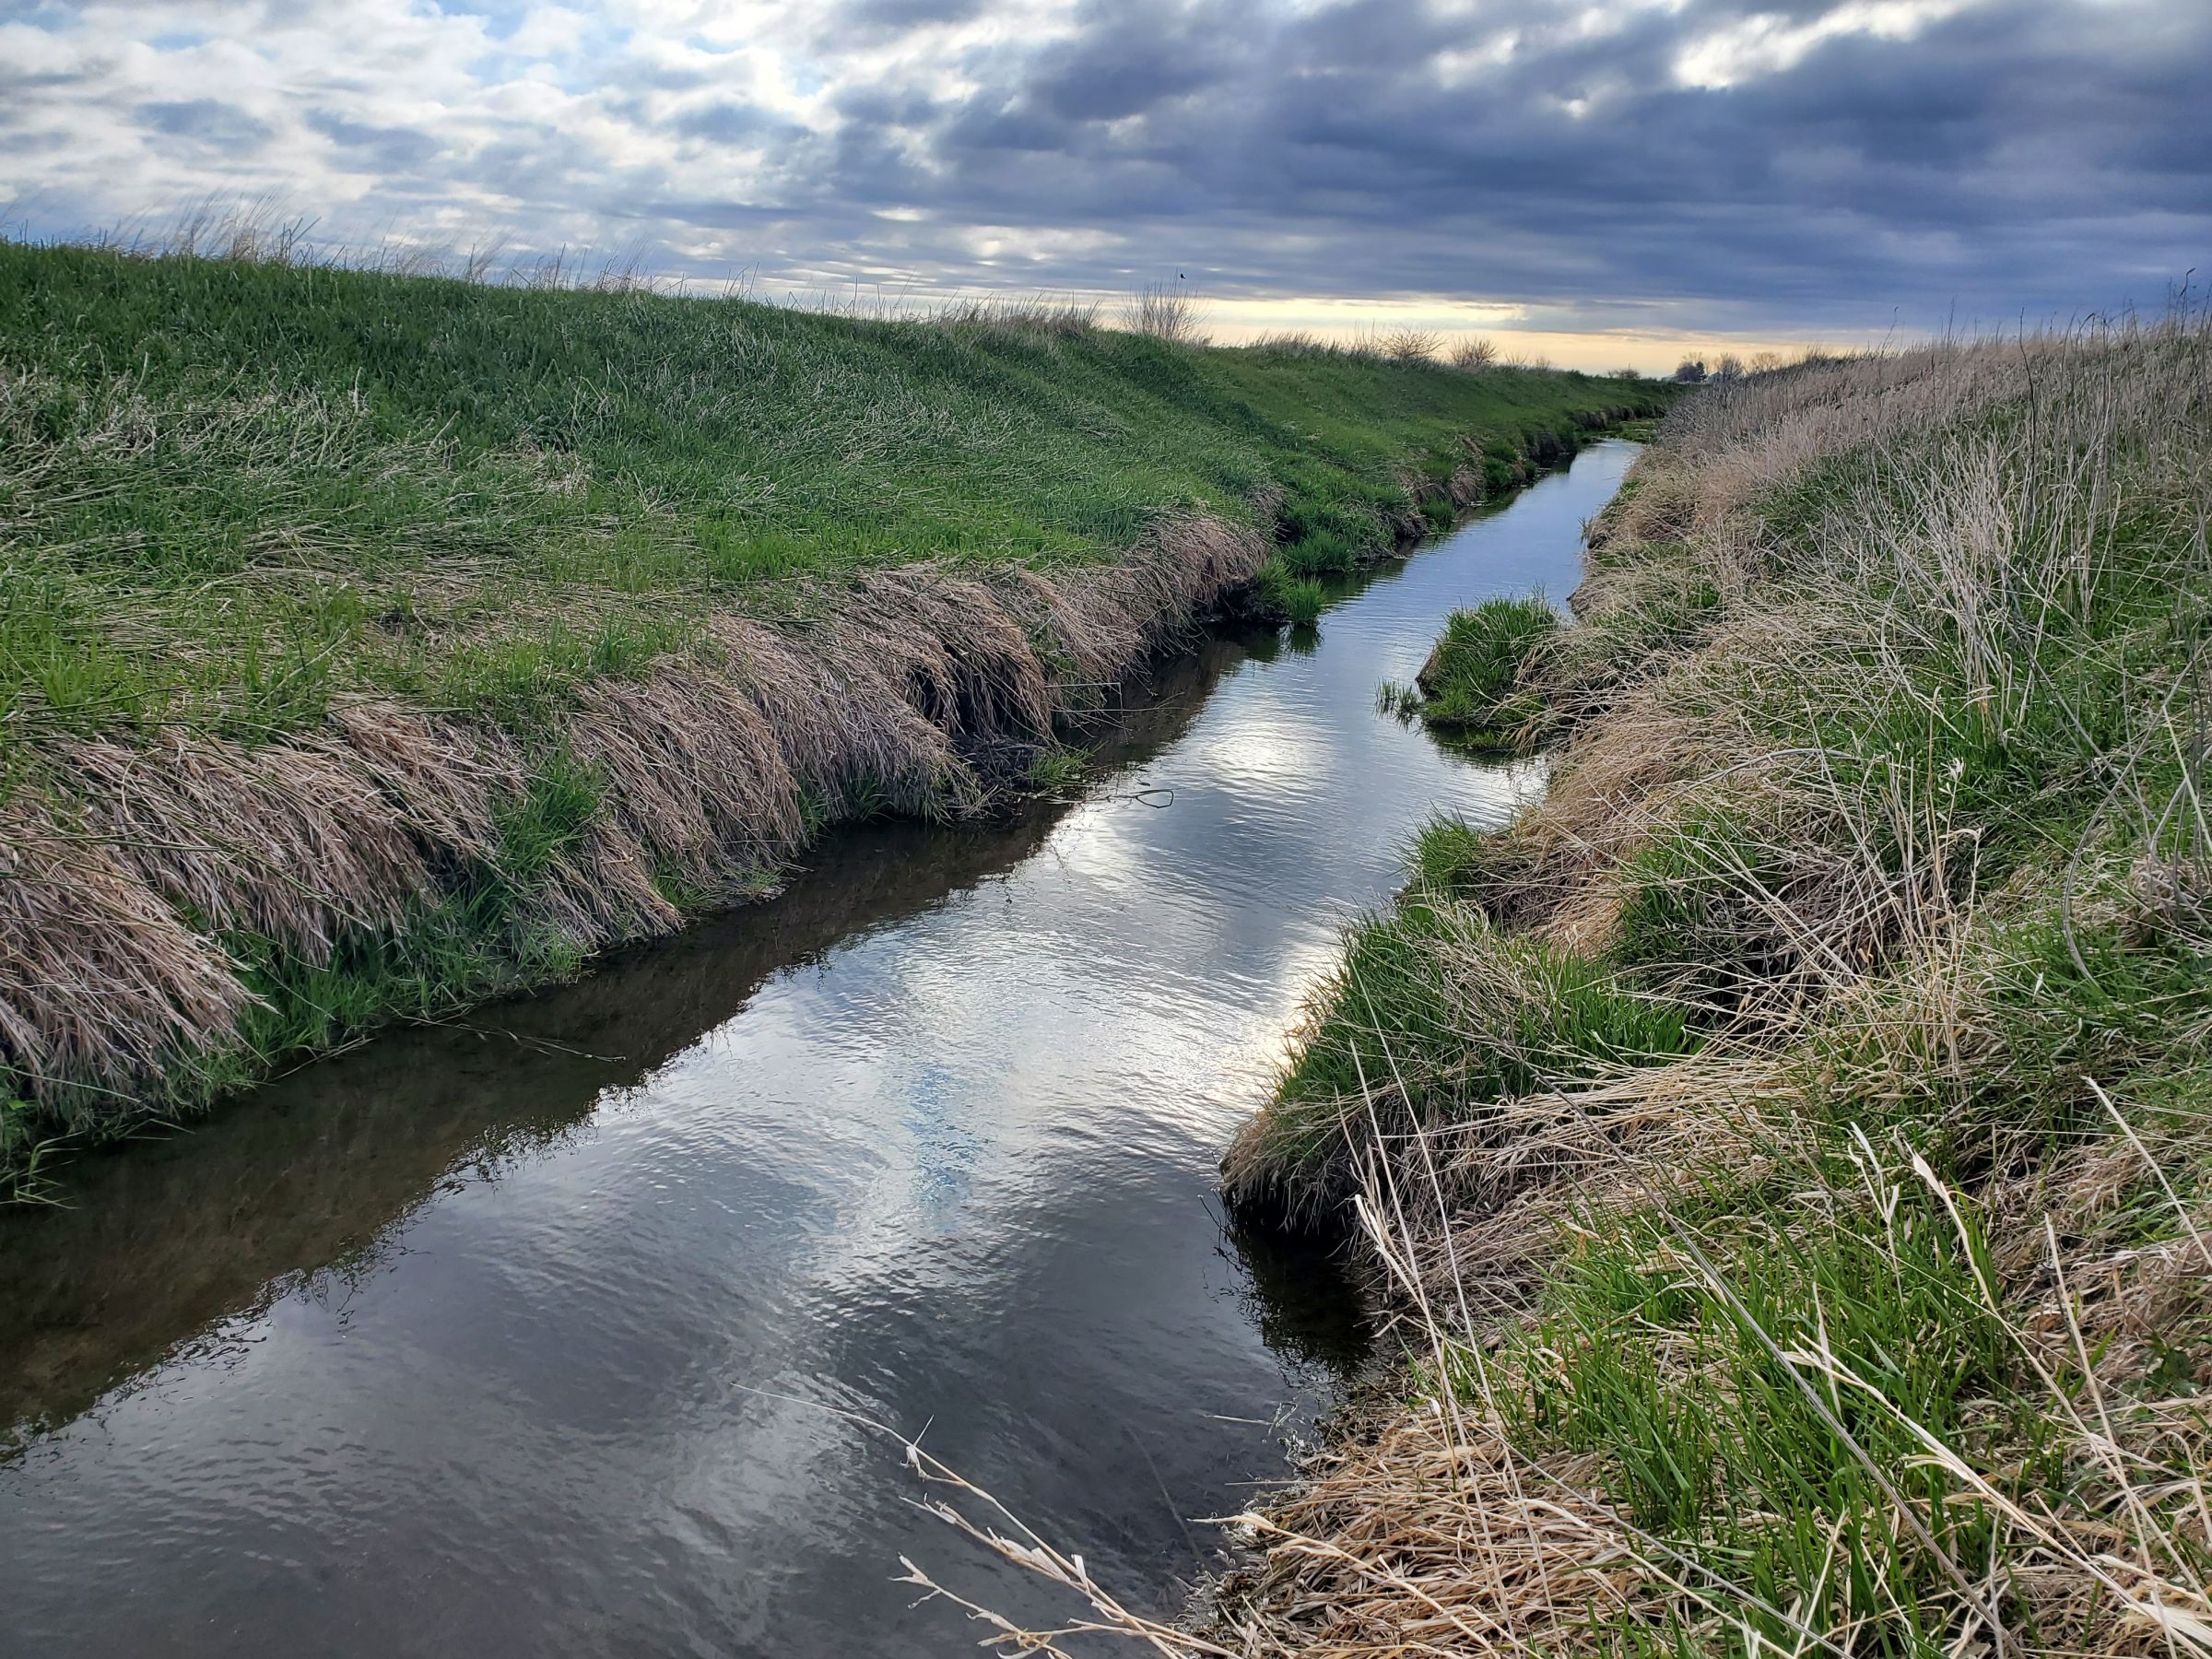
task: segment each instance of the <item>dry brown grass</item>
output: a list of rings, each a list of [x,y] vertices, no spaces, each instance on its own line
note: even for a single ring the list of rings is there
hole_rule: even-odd
[[[1453,367],[1467,372],[1480,372],[1497,366],[1500,354],[1495,341],[1484,336],[1466,336],[1455,342],[1450,351],[1448,360]]]
[[[1430,364],[1436,360],[1443,344],[1443,335],[1436,330],[1411,326],[1403,326],[1392,330],[1383,336],[1382,346],[1384,354],[1394,361],[1410,364]]]
[[[498,851],[497,805],[522,789],[520,760],[508,745],[489,741],[463,723],[418,714],[388,701],[345,703],[333,710],[327,743],[348,755],[402,819],[421,837],[451,856],[488,863]]]
[[[18,801],[0,819],[0,1031],[10,1063],[37,1088],[58,1090],[89,1082],[114,1090],[146,1087],[180,1054],[221,1040],[245,1006],[247,995],[224,952],[189,928],[110,847],[84,834],[65,832],[37,806]]]
[[[1267,550],[1255,531],[1194,514],[1165,520],[1123,559],[1054,575],[1021,571],[994,582],[922,564],[806,596],[796,618],[778,625],[732,613],[711,618],[701,648],[655,663],[640,675],[587,682],[553,729],[526,735],[535,749],[557,748],[597,780],[600,804],[582,833],[539,874],[518,925],[542,925],[586,954],[679,924],[663,879],[672,873],[703,898],[729,900],[753,888],[806,839],[805,795],[830,819],[877,810],[956,814],[976,810],[1050,738],[1056,720],[1100,702],[1111,686],[1260,568]],[[488,724],[353,700],[304,737],[253,747],[183,731],[54,746],[41,753],[0,825],[0,1056],[34,1100],[107,1096],[125,1113],[185,1058],[226,1051],[253,996],[223,937],[267,940],[281,959],[321,964],[341,936],[383,935],[500,857],[500,814],[527,793],[532,767],[516,736]]]
[[[1203,305],[1198,296],[1179,282],[1148,282],[1133,294],[1123,311],[1123,324],[1129,329],[1172,345],[1199,346],[1206,343]]]
[[[602,681],[586,687],[566,729],[572,757],[603,777],[607,825],[659,862],[702,888],[735,873],[772,864],[797,843],[802,829],[795,782],[765,716],[736,685],[709,671],[687,665],[667,667],[638,681]]]
[[[1208,1635],[1236,1653],[1257,1656],[1293,1653],[1322,1659],[1392,1654],[1535,1652],[1577,1647],[1594,1623],[1628,1616],[1650,1618],[1666,1598],[1644,1568],[1635,1536],[1603,1500],[1584,1490],[1591,1466],[1532,1470],[1488,1425],[1459,1423],[1442,1409],[1382,1408],[1371,1434],[1325,1452],[1306,1468],[1302,1483],[1269,1510],[1236,1518],[1260,1563],[1228,1582],[1217,1597]]]
[[[1734,382],[1682,406],[1594,532],[1583,619],[1549,685],[1572,734],[1547,797],[1491,842],[1423,949],[1467,1062],[1401,1051],[1334,1105],[1335,1177],[1349,1176],[1366,1253],[1394,1283],[1416,1369],[1411,1407],[1384,1405],[1259,1516],[1245,1518],[1262,1563],[1232,1583],[1205,1637],[1249,1655],[1614,1652],[1641,1642],[1728,1651],[1882,1652],[1906,1621],[1891,1603],[1764,1606],[1697,1536],[1653,1537],[1625,1518],[1617,1459],[1531,1437],[1529,1391],[1582,1387],[1581,1360],[1535,1341],[1563,1266],[1623,1238],[1651,1239],[1649,1263],[1770,1345],[1774,1371],[1818,1402],[1844,1394],[1917,1450],[1898,1463],[1859,1454],[1899,1573],[1919,1573],[1919,1617],[1945,1608],[1947,1652],[2170,1654],[2212,1651],[2211,1424],[2196,1396],[2212,1365],[2176,1351],[2212,1318],[2205,1116],[2107,1096],[2091,1065],[2187,1077],[2212,1043],[2201,990],[2091,1018],[2043,993],[2038,929],[2120,938],[2124,953],[2205,948],[2200,645],[2155,658],[2156,605],[2097,710],[2074,702],[2088,640],[2057,641],[2148,544],[2164,549],[2177,616],[2212,586],[2212,333],[2189,316],[2164,325],[1818,363]],[[1871,1388],[1848,1348],[1784,1347],[1745,1313],[1733,1288],[1780,1239],[1874,1238],[1914,1205],[1959,1237],[1973,1314],[2006,1356],[1959,1427],[1938,1433]],[[1638,983],[1702,1007],[1712,1032],[1690,1056],[1606,1069],[1435,1116],[1482,1053],[1517,1042],[1515,957],[1457,949],[1501,926],[1592,959],[1634,948]],[[1967,794],[1937,738],[1969,715],[1998,731],[2021,766],[2115,728],[2087,766],[2052,761],[2042,795],[2085,794],[2072,826],[2028,789],[1992,803]],[[1730,1371],[1709,1344],[1653,1324],[1627,1336],[1678,1397],[1730,1409]],[[1787,1493],[1745,1488],[1715,1497],[1732,1524],[1856,1527]],[[1286,1192],[1298,1181],[1264,1117],[1230,1154],[1230,1189]],[[1673,886],[1691,900],[1678,963],[1623,930]],[[2063,826],[1990,882],[1986,849],[2023,806]],[[1938,1541],[1963,1512],[1991,1517],[1986,1569],[1969,1579]],[[1993,1091],[2018,1115],[1963,1124],[1945,1115]],[[1358,986],[1339,989],[1320,1018],[1355,1019]],[[1772,510],[1818,475],[1810,509]],[[1940,1174],[1914,1147],[1958,1144]],[[2085,1041],[2084,1018],[2110,1018],[2114,1034]],[[2100,1103],[2110,1122],[2054,1131]],[[1622,1444],[1658,1432],[1622,1417]]]
[[[84,805],[88,825],[160,900],[213,931],[246,933],[288,941],[293,953],[309,962],[325,961],[340,930],[396,925],[408,900],[423,895],[431,884],[425,849],[373,776],[336,745],[276,746],[250,750],[222,740],[179,735],[143,749],[104,740],[80,744],[68,752],[67,798]]]

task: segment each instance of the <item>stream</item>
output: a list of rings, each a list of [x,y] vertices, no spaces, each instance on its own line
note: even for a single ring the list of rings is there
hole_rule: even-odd
[[[1580,524],[1612,496],[1637,446],[1615,440],[1340,596],[1307,639],[1213,640],[1154,672],[1072,799],[984,827],[871,826],[830,837],[781,897],[611,959],[579,983],[377,1040],[274,1082],[191,1129],[80,1161],[62,1207],[0,1213],[0,1527],[10,1562],[0,1653],[33,1655],[740,1655],[771,1659],[973,1654],[985,1630],[896,1580],[905,1555],[959,1593],[1021,1620],[1053,1621],[1078,1609],[923,1512],[890,1424],[999,1499],[1136,1608],[1166,1613],[1226,1559],[1215,1517],[1257,1503],[1368,1351],[1363,1309],[1324,1257],[1226,1228],[1213,1189],[1220,1151],[1265,1095],[1308,992],[1335,962],[1342,924],[1392,892],[1409,834],[1439,809],[1495,825],[1542,782],[1541,763],[1476,761],[1375,711],[1378,682],[1410,679],[1453,607],[1538,588],[1560,602],[1580,580]]]

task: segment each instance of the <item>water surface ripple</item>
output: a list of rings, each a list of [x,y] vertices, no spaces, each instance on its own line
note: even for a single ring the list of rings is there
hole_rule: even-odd
[[[623,958],[582,983],[307,1067],[193,1132],[87,1162],[69,1211],[0,1218],[0,1421],[19,1425],[0,1477],[0,1525],[12,1562],[0,1649],[31,1655],[971,1654],[981,1630],[890,1582],[903,1552],[1010,1613],[1050,1615],[1053,1603],[916,1512],[896,1452],[824,1406],[898,1425],[1067,1545],[1136,1603],[1164,1606],[1216,1559],[1210,1531],[1184,1518],[1231,1512],[1284,1467],[1281,1428],[1311,1422],[1361,1341],[1356,1313],[1320,1264],[1225,1234],[1211,1196],[1218,1151],[1264,1092],[1306,988],[1334,962],[1340,924],[1392,889],[1405,836],[1440,807],[1494,823],[1537,781],[1534,766],[1472,763],[1374,712],[1376,683],[1412,676],[1448,610],[1499,592],[1567,593],[1578,579],[1579,524],[1613,492],[1634,446],[1611,441],[1340,602],[1313,646],[1212,644],[1162,675],[1081,801],[990,830],[879,827],[836,838],[783,898]]]

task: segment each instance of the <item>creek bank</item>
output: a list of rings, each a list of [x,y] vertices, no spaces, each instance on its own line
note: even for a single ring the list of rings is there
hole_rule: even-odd
[[[0,1468],[0,1522],[22,1545],[15,1633],[53,1656],[284,1645],[381,1654],[456,1636],[485,1654],[701,1649],[765,1653],[971,1653],[976,1628],[889,1581],[900,1555],[949,1569],[986,1606],[1051,1618],[1013,1568],[974,1561],[910,1503],[896,1449],[795,1395],[927,1433],[928,1447],[1055,1536],[1078,1538],[1100,1579],[1156,1604],[1220,1561],[1212,1530],[1178,1519],[1225,1512],[1284,1470],[1277,1428],[1324,1414],[1359,1341],[1312,1268],[1222,1229],[1212,1194],[1217,1151],[1265,1081],[1304,982],[1334,955],[1336,914],[1385,899],[1397,879],[1392,846],[1441,806],[1496,823],[1536,783],[1533,765],[1468,762],[1372,714],[1376,665],[1410,674],[1444,614],[1489,592],[1571,587],[1581,524],[1611,495],[1633,451],[1609,442],[1335,601],[1320,637],[1205,635],[1147,677],[1142,700],[1103,736],[1080,798],[969,825],[885,821],[826,838],[781,896],[621,953],[573,984],[372,1041],[242,1098],[198,1127],[74,1166],[72,1202],[4,1216],[11,1264],[0,1320],[28,1443]],[[138,1564],[131,1597],[100,1594],[121,1559]]]
[[[1744,1654],[1808,1645],[2158,1654],[2212,1616],[2212,1542],[2201,1500],[2212,1425],[2194,1399],[2210,1383],[2212,903],[2196,810],[2207,570],[2201,527],[2212,471],[2205,322],[2185,315],[2160,326],[1816,363],[1701,394],[1677,410],[1594,528],[1574,627],[1515,674],[1568,738],[1546,797],[1498,835],[1441,821],[1419,837],[1396,904],[1354,926],[1273,1101],[1240,1135],[1223,1168],[1233,1208],[1348,1232],[1399,1300],[1408,1336],[1396,1402],[1371,1400],[1312,1470],[1251,1524],[1260,1562],[1229,1586],[1194,1652],[1273,1655],[1678,1646]]]
[[[59,727],[23,751],[0,814],[0,1184],[37,1192],[60,1154],[194,1112],[286,1060],[329,1051],[389,1020],[440,1018],[488,996],[572,977],[593,955],[772,888],[787,861],[829,827],[885,813],[967,818],[1053,765],[1057,738],[1112,700],[1114,687],[1211,615],[1270,616],[1280,569],[1345,574],[1497,488],[1511,488],[1634,407],[1608,387],[1559,433],[1524,413],[1351,493],[1299,494],[1267,483],[1246,518],[1203,511],[1165,512],[1117,556],[1071,566],[938,560],[774,583],[743,608],[710,607],[687,619],[684,647],[657,650],[606,634],[571,682],[538,674],[482,712],[361,691],[335,696],[307,724],[261,736],[178,723],[82,733]],[[1287,540],[1277,553],[1253,517]]]

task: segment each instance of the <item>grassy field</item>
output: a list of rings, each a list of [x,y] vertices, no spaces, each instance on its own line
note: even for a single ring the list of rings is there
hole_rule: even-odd
[[[1812,364],[1702,394],[1673,413],[1595,534],[1579,618],[1503,677],[1535,732],[1568,734],[1547,798],[1497,837],[1441,822],[1422,837],[1397,905],[1359,925],[1277,1098],[1233,1149],[1227,1185],[1240,1205],[1351,1225],[1412,1316],[1409,1369],[1305,1485],[1252,1522],[1266,1559],[1225,1604],[1240,1653],[2189,1653],[2212,1650],[2212,831],[2206,821],[2206,653],[2212,647],[2212,328],[2188,316],[2160,326]]]
[[[1278,534],[1296,576],[1327,571],[1389,544],[1392,512],[1419,512],[1418,488],[1475,470],[1494,490],[1516,481],[1526,442],[1598,407],[1654,407],[1653,393],[1580,377],[1500,371],[1478,376],[1370,360],[1179,347],[1133,334],[1078,326],[870,323],[734,301],[505,288],[335,269],[0,245],[0,523],[10,574],[0,614],[0,720],[82,730],[179,720],[252,736],[304,726],[361,689],[493,714],[554,683],[668,650],[730,597],[776,606],[791,582],[925,559],[1052,569],[1120,555],[1167,513],[1209,512]]]
[[[932,322],[876,322],[654,293],[536,290],[250,259],[145,258],[97,249],[0,245],[0,1171],[20,1175],[48,1148],[124,1132],[374,1024],[572,970],[588,953],[755,890],[823,823],[880,810],[962,811],[1008,775],[1062,773],[1053,729],[1209,607],[1309,614],[1316,582],[1522,479],[1592,429],[1663,406],[1662,388],[1521,370],[1472,373],[1358,354],[1216,349],[1093,327],[1052,308],[975,309]]]

